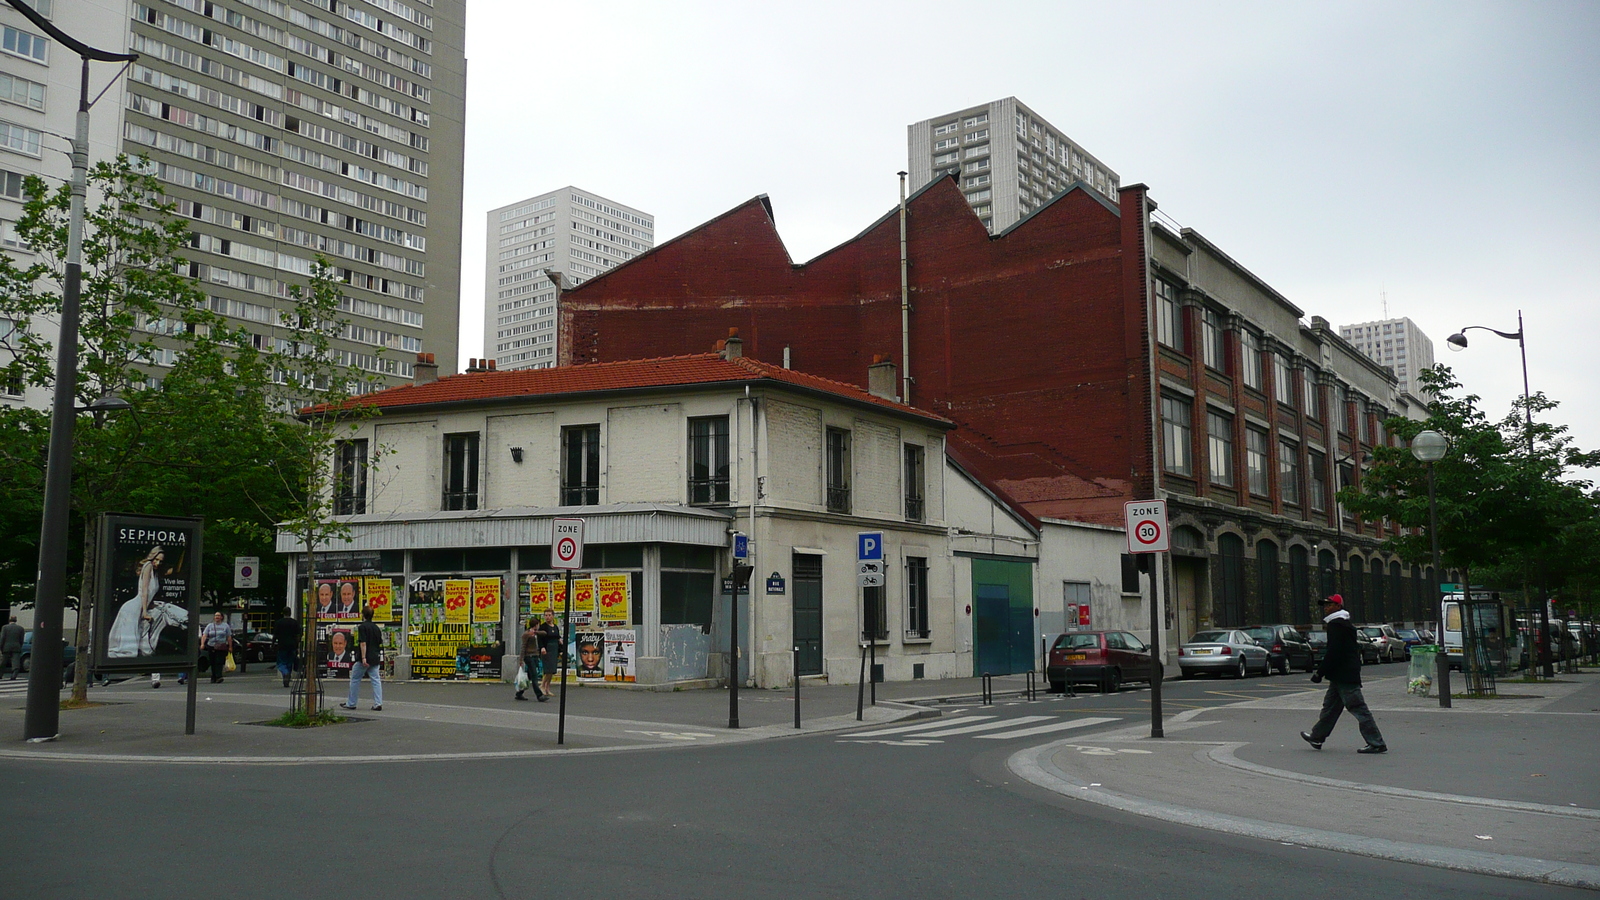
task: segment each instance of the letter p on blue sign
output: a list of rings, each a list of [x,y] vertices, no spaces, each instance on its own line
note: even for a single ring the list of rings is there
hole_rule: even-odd
[[[863,532],[858,534],[858,560],[883,560],[883,532]]]

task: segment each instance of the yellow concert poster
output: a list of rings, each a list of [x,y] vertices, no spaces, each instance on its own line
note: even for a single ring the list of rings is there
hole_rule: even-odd
[[[631,606],[629,593],[631,582],[630,576],[626,574],[602,574],[596,577],[599,605],[599,613],[598,624],[605,626],[625,626],[631,623]]]
[[[573,625],[588,625],[594,621],[596,609],[595,579],[591,577],[575,578],[573,585]]]
[[[472,579],[472,620],[476,623],[498,623],[501,618],[501,593],[502,583],[500,577],[481,577]]]
[[[449,624],[470,624],[473,582],[469,579],[450,579],[444,581],[444,623]]]
[[[363,578],[363,591],[365,607],[373,612],[374,622],[390,622],[394,620],[394,596],[393,585],[390,579],[385,577]]]
[[[534,580],[532,576],[527,576],[524,583],[527,589],[530,615],[542,618],[546,612],[553,612],[552,599],[552,593],[549,582],[538,580]]]

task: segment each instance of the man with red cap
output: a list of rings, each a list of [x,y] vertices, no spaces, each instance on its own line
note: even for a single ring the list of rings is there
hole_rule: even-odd
[[[1346,709],[1356,718],[1366,745],[1356,752],[1368,754],[1386,753],[1387,747],[1362,694],[1360,672],[1361,660],[1354,626],[1339,594],[1332,594],[1321,602],[1327,634],[1326,653],[1311,680],[1316,684],[1327,678],[1329,686],[1324,698],[1321,715],[1311,731],[1299,734],[1314,749],[1320,750],[1342,712]]]

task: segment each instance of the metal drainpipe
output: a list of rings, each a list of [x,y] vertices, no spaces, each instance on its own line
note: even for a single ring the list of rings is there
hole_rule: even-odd
[[[911,405],[911,371],[909,363],[909,317],[910,311],[908,277],[907,210],[907,171],[898,172],[900,183],[899,231],[902,337],[901,373],[902,377],[902,402]]]
[[[756,506],[760,488],[759,461],[759,438],[757,422],[757,400],[750,393],[750,387],[745,385],[746,397],[750,407],[750,437],[752,484],[749,508],[749,544],[747,565],[752,567],[752,577],[746,592],[751,607],[747,619],[752,635],[752,646],[758,631],[755,619],[756,611],[753,588],[760,541],[756,541]],[[737,678],[739,673],[738,660],[734,659],[733,674]],[[736,633],[735,641],[740,648],[741,656],[743,648]],[[736,605],[739,593],[735,590],[733,601]]]

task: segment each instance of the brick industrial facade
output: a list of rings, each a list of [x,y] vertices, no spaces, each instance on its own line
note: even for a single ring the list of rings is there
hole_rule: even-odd
[[[1332,496],[1340,473],[1356,479],[1365,449],[1386,439],[1379,424],[1386,415],[1414,415],[1417,403],[1397,391],[1394,376],[1354,350],[1318,317],[1304,324],[1302,311],[1194,231],[1155,222],[1145,185],[1122,187],[1115,204],[1077,184],[1004,232],[989,236],[951,177],[917,191],[907,202],[909,313],[908,358],[902,359],[899,214],[893,210],[856,237],[802,265],[792,262],[777,233],[769,201],[760,196],[563,296],[564,363],[618,360],[694,350],[738,328],[747,356],[858,384],[875,356],[909,367],[911,404],[957,421],[951,453],[1036,516],[1119,525],[1124,500],[1168,496],[1179,549],[1170,570],[1169,637],[1207,626],[1255,620],[1306,621],[1312,594],[1337,588],[1378,602],[1356,612],[1377,620],[1429,618],[1421,601],[1422,572],[1403,573],[1376,546],[1382,530],[1335,514]]]

